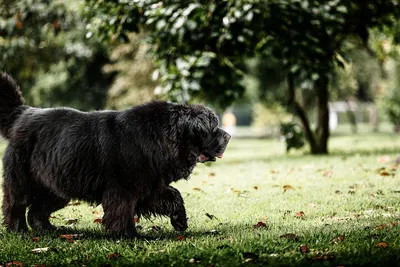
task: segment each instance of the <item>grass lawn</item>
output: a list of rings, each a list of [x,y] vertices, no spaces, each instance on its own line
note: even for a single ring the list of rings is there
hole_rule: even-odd
[[[113,240],[105,237],[100,224],[93,221],[101,217],[101,207],[91,207],[86,203],[73,202],[69,207],[53,214],[52,222],[57,225],[69,225],[66,229],[44,234],[31,232],[24,235],[6,233],[3,227],[0,228],[0,265],[12,262],[26,266],[38,265],[57,266],[119,266],[123,265],[140,266],[240,266],[244,265],[301,266],[400,266],[400,180],[393,162],[400,150],[400,137],[387,133],[363,133],[353,136],[337,135],[330,141],[331,156],[311,156],[298,151],[286,156],[284,144],[275,140],[233,139],[223,159],[209,166],[199,165],[189,181],[181,181],[175,185],[184,197],[189,219],[189,230],[183,233],[175,233],[167,218],[157,218],[151,221],[143,220],[138,223],[142,237],[135,240]],[[31,252],[36,248],[50,248],[40,253]],[[78,234],[65,238],[60,238],[61,234]]]

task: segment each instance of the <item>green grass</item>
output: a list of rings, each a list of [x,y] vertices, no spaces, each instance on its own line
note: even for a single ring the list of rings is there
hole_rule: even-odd
[[[189,229],[184,233],[175,232],[166,218],[157,218],[151,221],[145,219],[139,223],[141,238],[134,240],[115,240],[105,237],[100,225],[92,221],[99,217],[92,212],[101,212],[101,207],[90,208],[88,204],[72,205],[54,214],[53,223],[57,225],[67,225],[65,218],[74,218],[78,221],[67,229],[45,234],[30,232],[24,235],[5,233],[4,228],[0,228],[0,264],[15,261],[22,262],[26,266],[41,264],[53,266],[118,266],[122,265],[141,266],[240,266],[244,265],[299,266],[400,266],[400,260],[400,211],[400,191],[399,174],[383,176],[375,171],[383,166],[390,172],[400,147],[400,137],[387,133],[364,133],[354,136],[335,135],[330,142],[331,156],[311,156],[298,151],[285,155],[284,144],[275,140],[233,139],[223,159],[209,166],[199,165],[189,181],[181,181],[174,185],[180,189],[185,201],[189,219]],[[72,243],[60,238],[59,234],[84,234]],[[34,254],[31,249],[49,247],[58,250]],[[391,160],[385,163],[379,162],[380,156],[388,154]],[[112,253],[120,253],[120,258],[106,259]],[[301,244],[307,247],[307,253],[300,253]],[[265,223],[265,227],[253,228],[259,222]],[[340,236],[344,236],[344,240],[331,241]],[[151,230],[153,226],[159,226],[159,231]],[[376,245],[383,242],[388,246],[380,247]],[[32,240],[38,236],[38,243]],[[305,214],[299,217],[301,211]]]

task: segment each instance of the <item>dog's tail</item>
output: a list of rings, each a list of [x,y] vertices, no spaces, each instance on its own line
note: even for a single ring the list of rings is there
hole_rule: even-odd
[[[7,139],[10,137],[10,130],[17,118],[18,118],[25,108],[24,104],[24,100],[22,96],[20,88],[12,78],[11,76],[4,72],[0,72],[0,134]]]

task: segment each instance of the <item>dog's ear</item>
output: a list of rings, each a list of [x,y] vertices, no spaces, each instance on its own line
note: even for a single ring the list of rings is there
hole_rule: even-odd
[[[177,121],[178,126],[177,128],[181,131],[180,134],[182,137],[193,142],[198,143],[202,141],[208,134],[210,130],[209,110],[202,105],[196,105],[198,104],[185,107]]]

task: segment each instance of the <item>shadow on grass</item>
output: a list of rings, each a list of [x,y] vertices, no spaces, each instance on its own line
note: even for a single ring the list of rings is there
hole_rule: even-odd
[[[162,229],[155,232],[146,232],[140,231],[141,236],[133,240],[123,239],[116,241],[102,231],[93,229],[63,229],[47,232],[37,232],[31,231],[22,235],[5,233],[1,236],[3,240],[12,240],[17,243],[19,239],[27,240],[38,236],[47,244],[52,244],[52,240],[57,242],[63,234],[80,235],[79,240],[102,244],[101,246],[110,246],[110,242],[125,256],[113,261],[106,260],[106,254],[99,256],[95,255],[87,265],[93,266],[103,263],[112,264],[107,266],[134,264],[138,266],[168,266],[172,263],[177,266],[187,266],[194,263],[188,260],[193,260],[196,266],[328,266],[400,266],[400,241],[395,240],[391,233],[386,231],[376,231],[375,227],[364,227],[369,222],[368,218],[350,220],[341,224],[331,225],[336,229],[329,229],[329,225],[318,227],[311,226],[296,233],[294,238],[278,236],[285,233],[274,233],[278,235],[271,235],[268,227],[255,229],[250,224],[222,224],[218,227],[218,231],[187,231],[183,233]],[[346,236],[340,242],[332,243],[332,238],[342,234]],[[164,253],[159,250],[160,246],[153,246],[154,243],[162,244],[169,249]],[[65,249],[59,252],[60,257],[70,256]],[[377,246],[378,242],[388,242],[387,247]],[[302,245],[308,248],[304,251],[299,250]],[[127,249],[133,252],[132,256],[127,255]],[[202,245],[203,240],[209,238],[209,242]],[[183,239],[176,238],[180,235],[184,235]],[[355,222],[360,227],[354,229]],[[79,263],[73,264],[71,265],[83,266]],[[90,247],[84,249],[90,252]],[[233,235],[233,240],[228,239]],[[140,259],[146,255],[145,259]]]

